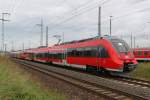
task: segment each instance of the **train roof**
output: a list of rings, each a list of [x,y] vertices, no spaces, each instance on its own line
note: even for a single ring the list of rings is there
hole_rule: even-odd
[[[34,53],[39,52],[43,52],[48,50],[52,52],[55,51],[60,51],[61,52],[63,49],[68,48],[75,48],[80,47],[91,46],[95,46],[99,44],[101,42],[99,41],[100,39],[104,42],[105,41],[106,43],[106,40],[110,41],[115,40],[119,40],[117,39],[121,40],[118,38],[113,36],[103,35],[105,36],[98,38],[100,37],[88,38],[89,39],[76,40],[69,42],[62,43],[57,45],[55,45],[51,47],[42,47],[36,48],[25,50],[25,52],[29,53],[36,52]],[[60,49],[61,47],[62,49],[62,50]]]
[[[112,40],[122,40],[118,38],[113,36],[106,36],[105,34],[105,36],[98,38],[100,37],[96,37],[82,40],[74,41],[69,42],[60,44],[59,45],[55,45],[50,48],[55,49],[65,48],[63,49],[68,48],[75,48],[82,47],[80,48],[85,47],[96,46],[100,44],[101,43],[108,43],[108,41],[112,42]]]
[[[79,40],[74,40],[69,42],[65,42],[60,44],[55,45],[55,46],[62,45],[75,43],[79,43],[89,41],[100,39],[106,39],[111,41],[112,40],[117,39],[121,40],[120,39],[114,36],[104,35],[104,36],[99,38],[98,36],[91,38]]]

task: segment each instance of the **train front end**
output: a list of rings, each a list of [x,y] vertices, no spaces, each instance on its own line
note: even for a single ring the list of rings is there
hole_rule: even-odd
[[[123,63],[123,72],[128,72],[134,70],[137,66],[138,64],[134,56],[132,51],[129,47],[127,43],[123,40],[115,38],[116,39],[111,39],[112,44],[116,51],[120,59]]]

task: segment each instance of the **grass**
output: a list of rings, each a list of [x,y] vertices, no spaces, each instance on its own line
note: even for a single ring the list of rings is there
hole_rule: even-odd
[[[6,58],[0,56],[0,100],[66,100],[66,98],[65,96],[60,94],[53,91],[53,92],[44,88],[43,90],[42,86],[37,82],[33,82],[35,81],[31,80],[31,76],[29,74],[18,67],[17,66],[17,65]]]
[[[150,62],[146,62],[144,63],[139,63],[138,67],[131,73],[131,76],[137,78],[148,80],[150,81]]]

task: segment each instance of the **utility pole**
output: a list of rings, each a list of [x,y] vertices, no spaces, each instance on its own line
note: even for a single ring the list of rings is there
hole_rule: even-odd
[[[110,37],[112,33],[112,17],[114,16],[110,16]]]
[[[0,19],[2,22],[2,38],[1,51],[4,51],[5,43],[5,36],[4,31],[5,33],[4,29],[4,25],[5,23],[3,22],[8,21],[10,21],[5,19],[5,15],[10,15],[10,13],[2,13],[2,19]]]
[[[123,39],[123,35],[119,36],[122,38],[120,39]]]
[[[98,16],[98,36],[100,39],[101,35],[101,7],[99,7]]]
[[[40,46],[43,46],[43,20],[41,18],[41,23],[39,24],[35,24],[41,28],[41,32],[40,41]]]
[[[46,47],[48,47],[48,25],[46,28]]]
[[[132,32],[131,34],[131,50],[132,48]]]
[[[64,32],[62,35],[62,43],[64,43]]]
[[[150,35],[150,34],[148,34],[148,39]],[[150,22],[148,22],[149,23],[150,25]]]
[[[22,48],[24,53],[24,43],[22,43]]]
[[[12,42],[12,46],[11,51],[14,51],[14,42],[12,40],[11,44]]]
[[[28,43],[29,47],[27,48],[31,49],[31,41],[29,39],[29,45]]]
[[[7,48],[7,44],[3,45],[5,46],[5,55],[6,57]]]
[[[134,35],[134,48],[136,48],[136,44],[135,41],[136,43],[135,39],[136,39]]]

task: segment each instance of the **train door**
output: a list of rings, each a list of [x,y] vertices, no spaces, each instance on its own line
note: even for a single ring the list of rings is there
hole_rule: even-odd
[[[105,47],[101,46],[99,46],[98,51],[98,61],[97,61],[99,69],[105,69],[106,65],[105,67],[106,61],[106,59],[109,57],[108,52]]]
[[[64,65],[67,65],[67,49],[64,49],[63,52],[63,56],[62,59],[63,57],[62,61]]]
[[[106,69],[108,67],[107,63],[108,64],[107,62],[109,61],[108,58],[110,57],[108,52],[108,48],[107,50],[104,46],[102,46],[101,53],[101,63],[102,69]]]
[[[102,47],[100,45],[97,49],[97,57],[96,62],[98,71],[102,66],[102,60],[104,59],[101,58],[102,54],[101,49],[102,51]]]

